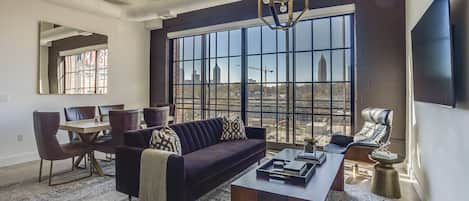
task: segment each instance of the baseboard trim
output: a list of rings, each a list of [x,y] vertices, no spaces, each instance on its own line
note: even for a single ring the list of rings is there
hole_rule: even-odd
[[[409,168],[409,173],[411,177],[415,182],[412,182],[412,185],[414,189],[417,194],[417,195],[420,199],[421,200],[423,201],[424,200],[423,193],[419,180],[416,178],[414,172],[412,168]]]
[[[26,153],[22,153],[4,156],[0,157],[0,167],[4,167],[18,164],[32,161],[37,160],[39,159],[38,154],[37,152],[24,152]]]

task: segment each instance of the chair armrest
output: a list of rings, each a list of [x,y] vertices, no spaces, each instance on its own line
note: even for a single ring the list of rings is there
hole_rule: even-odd
[[[344,147],[346,147],[353,142],[353,138],[352,136],[338,135],[332,135],[330,142],[331,144],[335,144]]]
[[[265,128],[255,127],[245,127],[245,131],[248,138],[251,139],[259,139],[266,140],[266,130]]]
[[[124,146],[116,147],[116,189],[120,192],[131,195],[137,198],[139,194],[140,172],[141,155],[144,149],[143,148]],[[184,161],[183,157],[174,154],[169,156],[167,163],[166,181],[167,191],[167,200],[184,201],[185,197],[185,193],[181,193],[181,190],[185,187],[185,182]]]

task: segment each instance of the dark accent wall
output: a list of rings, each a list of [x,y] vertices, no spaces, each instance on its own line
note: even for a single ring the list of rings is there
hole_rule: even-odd
[[[468,56],[469,50],[469,20],[468,16],[469,10],[469,2],[466,0],[450,0],[451,4],[451,21],[453,25],[453,57],[455,81],[456,108],[467,110],[469,109],[469,60]]]
[[[88,36],[75,36],[55,41],[53,41],[51,45],[48,50],[49,50],[48,72],[49,82],[49,94],[57,94],[58,92],[57,68],[59,56],[59,53],[62,51],[75,49],[95,45],[104,44],[108,44],[108,37],[105,35],[97,34],[93,34]]]
[[[405,153],[406,91],[406,60],[405,37],[405,0],[310,0],[310,8],[320,8],[355,3],[356,9],[356,72],[355,76],[356,116],[355,129],[360,129],[362,122],[359,111],[367,107],[386,107],[394,110],[394,122],[392,134],[392,149],[401,153]],[[163,29],[151,31],[151,47],[150,70],[151,74],[150,89],[150,105],[162,102],[168,102],[169,81],[168,76],[169,69],[168,56],[168,44],[167,33],[176,31],[257,18],[257,0],[244,0],[243,1],[178,15],[176,18],[163,21]],[[302,6],[298,4],[297,9]]]

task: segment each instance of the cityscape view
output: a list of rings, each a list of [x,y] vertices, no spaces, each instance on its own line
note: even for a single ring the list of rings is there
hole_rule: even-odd
[[[350,135],[352,127],[352,80],[351,76],[353,71],[351,34],[353,26],[349,15],[301,21],[289,34],[290,47],[285,49],[286,35],[284,31],[273,31],[266,27],[254,27],[245,29],[246,39],[245,45],[241,40],[242,30],[233,30],[177,39],[173,39],[173,98],[177,107],[176,121],[181,122],[223,116],[231,117],[242,116],[242,107],[245,107],[245,119],[248,126],[263,127],[267,129],[267,140],[274,143],[301,144],[306,137],[329,136],[336,133]],[[242,106],[242,97],[246,97],[246,105]],[[242,45],[247,49],[243,56]],[[242,73],[244,68],[246,73],[244,80]]]

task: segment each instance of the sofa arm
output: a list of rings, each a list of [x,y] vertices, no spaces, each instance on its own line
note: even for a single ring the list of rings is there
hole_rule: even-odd
[[[122,146],[116,148],[116,157],[115,161],[116,175],[116,187],[117,191],[136,197],[138,197],[139,191],[139,180],[141,155],[144,149],[142,148]]]
[[[117,191],[136,197],[138,197],[139,192],[141,155],[144,149],[136,147],[121,146],[121,147],[116,148],[116,187]],[[169,156],[167,164],[166,180],[167,188],[167,200],[184,201],[185,197],[185,193],[182,193],[185,185],[184,158],[174,154]]]
[[[251,139],[259,139],[266,140],[266,130],[265,128],[255,127],[245,127],[245,131],[248,138]]]

